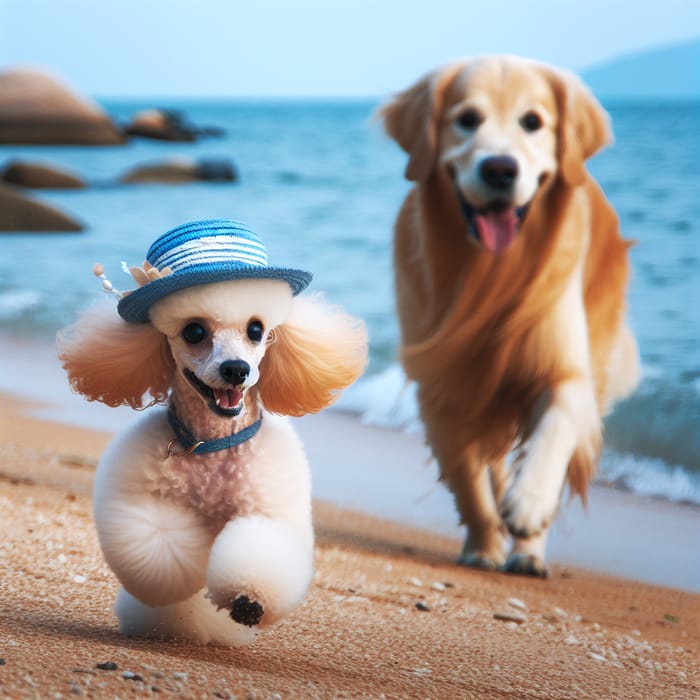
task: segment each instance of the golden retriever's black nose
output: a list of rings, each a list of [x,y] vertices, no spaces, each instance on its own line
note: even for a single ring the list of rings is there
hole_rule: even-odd
[[[228,383],[234,385],[239,385],[245,382],[250,372],[250,365],[246,362],[242,360],[227,360],[222,362],[219,368],[220,376]]]
[[[505,190],[510,188],[518,175],[519,169],[517,161],[513,158],[509,156],[494,156],[483,159],[478,170],[483,181],[492,188],[499,190]]]

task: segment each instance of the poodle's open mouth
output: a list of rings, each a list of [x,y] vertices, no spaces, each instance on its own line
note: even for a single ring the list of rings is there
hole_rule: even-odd
[[[214,388],[201,381],[191,370],[185,369],[184,374],[187,379],[202,397],[206,399],[210,409],[215,413],[223,417],[235,417],[241,412],[243,405],[243,399],[244,389],[239,386],[231,386],[224,388]]]
[[[510,204],[496,199],[485,207],[477,208],[470,204],[458,187],[457,189],[458,196],[462,212],[467,222],[470,235],[486,249],[492,252],[501,252],[507,249],[514,241],[527,214],[529,203],[521,207],[515,207]]]

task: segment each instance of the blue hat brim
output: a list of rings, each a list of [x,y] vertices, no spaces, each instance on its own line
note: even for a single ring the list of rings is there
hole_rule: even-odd
[[[118,313],[123,319],[131,323],[148,323],[150,308],[155,302],[172,293],[195,286],[224,281],[258,279],[280,280],[288,283],[294,296],[304,290],[312,280],[312,274],[301,270],[269,267],[252,267],[236,264],[224,266],[219,263],[214,269],[208,264],[188,268],[154,280],[132,291],[118,302]]]

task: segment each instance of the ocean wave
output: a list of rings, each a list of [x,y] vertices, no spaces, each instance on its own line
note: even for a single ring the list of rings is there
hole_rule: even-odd
[[[639,389],[630,397],[619,404],[605,422],[606,449],[601,460],[601,475],[604,480],[641,494],[658,496],[672,500],[700,503],[700,387],[697,381],[685,384],[665,379],[656,371],[644,371],[644,379]],[[339,409],[358,414],[364,423],[414,432],[422,432],[418,409],[415,384],[407,379],[399,365],[394,364],[382,372],[365,378],[346,391],[337,405]]]
[[[636,457],[630,454],[623,454],[611,449],[605,449],[602,455],[598,480],[603,481],[609,484],[641,495],[659,497],[673,501],[700,505],[700,473],[690,471],[680,466],[670,465],[659,459]]]
[[[411,432],[421,431],[422,427],[420,422],[415,383],[408,379],[399,365],[393,364],[380,373],[365,377],[347,389],[336,404],[337,408],[359,415],[364,423],[385,427],[402,429]]]
[[[605,439],[607,445],[622,454],[630,454],[640,458],[661,460],[670,465],[678,465],[690,471],[700,474],[700,396],[696,382],[683,383],[656,376],[645,378],[636,392],[619,404],[605,422]]]
[[[27,311],[39,306],[41,302],[41,293],[35,290],[8,290],[4,291],[0,291],[0,321],[12,321],[21,318]]]

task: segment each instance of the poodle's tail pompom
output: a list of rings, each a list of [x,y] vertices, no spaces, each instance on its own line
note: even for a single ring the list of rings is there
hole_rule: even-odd
[[[351,316],[342,309],[328,304],[319,295],[295,297],[289,318],[275,330],[275,342],[270,345],[261,365],[260,391],[263,404],[269,411],[284,415],[299,416],[320,411],[334,402],[343,390],[355,381],[363,372],[367,363],[367,331],[363,322]]]
[[[133,408],[142,408],[147,394],[157,401],[165,401],[174,371],[174,363],[166,337],[149,324],[131,324],[118,317],[112,304],[96,306],[84,312],[74,324],[60,331],[57,337],[59,356],[74,391],[83,395],[90,401],[97,400],[109,406],[129,405]]]

